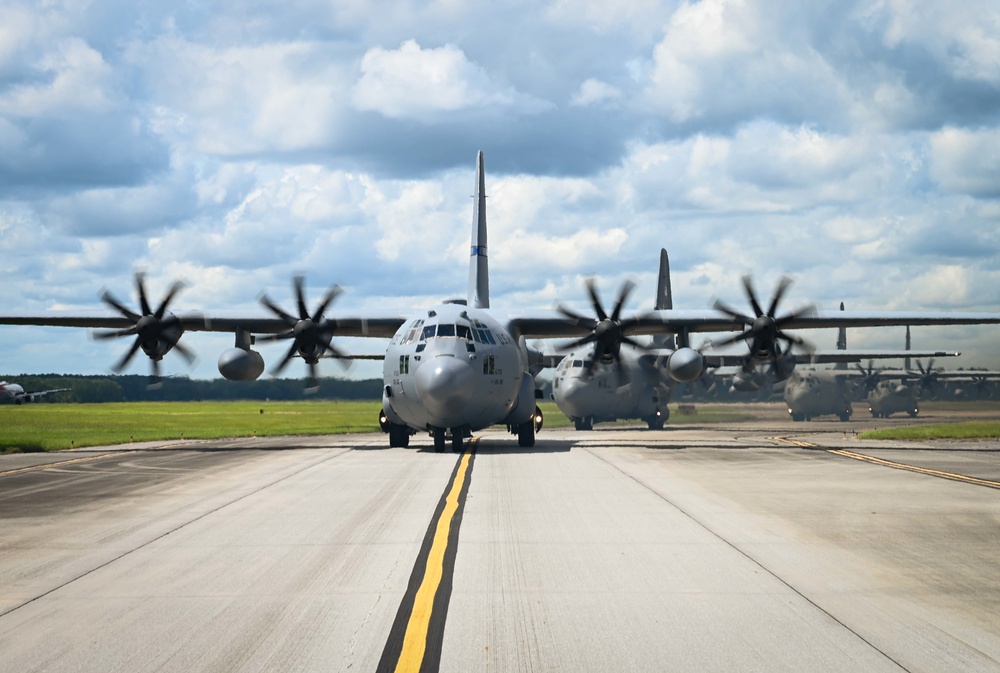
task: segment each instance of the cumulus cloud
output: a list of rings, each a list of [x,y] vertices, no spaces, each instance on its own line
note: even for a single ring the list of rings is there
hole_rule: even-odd
[[[130,45],[128,61],[143,69],[159,106],[156,117],[162,131],[192,143],[197,151],[213,155],[234,156],[274,152],[296,152],[327,147],[336,140],[348,86],[347,65],[332,58],[328,47],[308,42],[289,42],[219,47],[191,42],[178,35],[168,35],[148,43],[141,42]]]
[[[964,129],[949,127],[931,135],[930,139],[931,153],[931,177],[947,191],[962,193],[985,198],[1000,198],[1000,128],[984,129]]]
[[[592,78],[584,81],[581,85],[579,90],[570,101],[570,105],[584,107],[596,104],[611,101],[621,97],[622,93],[619,89],[605,82]]]
[[[517,92],[513,87],[501,85],[492,80],[485,70],[467,59],[462,50],[452,45],[425,49],[413,40],[406,40],[394,51],[378,47],[370,49],[364,56],[360,65],[361,75],[352,91],[352,101],[359,110],[374,111],[392,119],[409,118],[428,121],[439,113],[449,113],[472,109],[491,109],[516,114],[532,114],[551,107],[548,103]]]
[[[127,296],[135,266],[146,267],[157,289],[182,276],[192,283],[179,300],[187,308],[256,310],[260,288],[285,301],[292,274],[305,273],[313,299],[335,281],[350,289],[337,306],[415,306],[465,293],[475,151],[486,150],[493,305],[503,308],[546,307],[559,300],[586,302],[581,278],[596,275],[607,300],[626,276],[637,280],[635,306],[652,302],[658,248],[670,250],[677,306],[702,308],[716,296],[741,303],[740,275],[750,272],[765,296],[783,272],[797,275],[788,302],[859,308],[998,308],[1000,271],[998,13],[987,0],[933,8],[896,0],[825,3],[747,0],[501,3],[481,7],[458,3],[339,3],[319,8],[311,0],[246,4],[30,3],[15,0],[0,7],[0,250],[11,271],[1,293],[5,310],[38,310],[55,306],[94,308],[102,285]],[[14,339],[0,349],[9,363],[30,360]],[[197,375],[214,376],[214,358],[205,357]],[[995,339],[977,350],[1000,358]]]

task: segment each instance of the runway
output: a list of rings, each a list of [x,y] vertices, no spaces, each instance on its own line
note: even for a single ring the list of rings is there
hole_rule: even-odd
[[[752,423],[727,428],[669,426],[662,433],[636,429],[542,430],[535,449],[521,449],[502,431],[483,432],[464,455],[432,453],[429,438],[415,437],[410,449],[388,449],[383,435],[173,442],[29,456],[0,456],[0,671],[611,671],[1000,671],[1000,471],[996,444],[880,444],[858,441],[839,424]]]

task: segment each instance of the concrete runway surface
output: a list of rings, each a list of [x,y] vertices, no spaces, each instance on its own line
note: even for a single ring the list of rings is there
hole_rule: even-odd
[[[515,439],[500,431],[483,432],[465,455],[434,454],[428,437],[415,436],[409,449],[389,449],[384,435],[167,442],[40,455],[0,456],[0,671],[720,671],[1000,671],[1000,469],[997,443],[900,444],[859,441],[839,422],[800,424],[774,420],[728,426],[670,426],[659,432],[610,426],[589,432],[542,429],[535,449],[518,449]]]

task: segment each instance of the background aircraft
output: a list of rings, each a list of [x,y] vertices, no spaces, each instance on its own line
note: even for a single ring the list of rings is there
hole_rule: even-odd
[[[750,347],[745,363],[773,361],[800,339],[788,331],[794,329],[849,326],[1000,323],[1000,314],[903,312],[825,312],[805,309],[779,316],[777,309],[788,283],[781,282],[766,312],[757,303],[748,279],[743,283],[754,314],[742,314],[719,302],[715,310],[666,310],[635,314],[622,312],[630,286],[623,286],[611,315],[605,314],[592,284],[587,285],[596,316],[587,317],[568,309],[500,312],[490,308],[483,155],[478,156],[467,298],[413,311],[356,312],[330,310],[341,289],[330,288],[311,312],[306,301],[304,279],[294,281],[295,311],[286,311],[266,296],[261,298],[265,314],[232,315],[191,312],[173,314],[168,308],[183,286],[175,282],[155,310],[148,300],[142,275],[136,275],[139,311],[133,311],[106,291],[101,298],[113,312],[88,313],[0,314],[0,324],[82,327],[104,329],[97,337],[132,339],[131,345],[114,369],[124,369],[140,349],[152,362],[154,382],[159,376],[158,362],[172,350],[189,360],[194,355],[179,342],[185,331],[229,332],[236,342],[219,357],[219,372],[230,380],[255,380],[264,370],[263,356],[252,348],[256,341],[289,341],[289,348],[272,372],[280,372],[294,357],[301,357],[308,367],[309,386],[315,386],[318,360],[325,354],[344,355],[332,342],[335,336],[390,338],[383,366],[383,403],[380,419],[392,446],[406,446],[412,433],[425,430],[433,436],[435,449],[443,451],[449,434],[455,450],[471,432],[495,424],[505,424],[523,446],[532,446],[539,424],[532,371],[541,355],[525,343],[528,338],[576,338],[575,347],[593,343],[595,361],[611,366],[618,361],[622,344],[635,345],[634,335],[676,335],[679,347],[669,357],[665,369],[675,381],[691,381],[701,373],[703,357],[687,345],[690,332],[740,332],[729,341],[745,340]]]
[[[613,365],[601,364],[595,357],[595,345],[588,344],[569,352],[557,366],[553,378],[552,396],[559,409],[572,421],[577,430],[590,430],[596,422],[612,422],[619,419],[639,419],[651,429],[662,429],[669,416],[668,404],[680,377],[692,384],[690,372],[697,370],[703,375],[709,367],[740,366],[733,383],[738,389],[757,390],[768,375],[752,363],[748,366],[747,356],[688,349],[682,366],[675,362],[673,370],[687,374],[682,377],[675,376],[671,369],[671,358],[678,357],[673,340],[655,336],[650,346],[636,345],[620,352]],[[858,363],[865,359],[900,358],[907,354],[899,351],[851,351],[847,349],[846,330],[841,327],[836,351],[797,353],[789,349],[779,354],[779,365],[770,367],[771,377],[792,372],[799,363],[818,363]],[[654,310],[673,309],[668,253],[661,249]],[[836,386],[832,384],[817,389],[822,403],[836,395],[845,402],[837,410],[850,409],[850,390],[837,393]],[[942,351],[908,354],[926,357],[944,356]],[[783,293],[789,284],[784,280],[778,290]],[[805,399],[811,400],[816,395],[803,391]]]
[[[904,370],[876,370],[870,358],[867,369],[855,362],[855,370],[850,370],[841,362],[834,370],[796,370],[785,384],[783,395],[789,414],[794,421],[809,421],[815,416],[835,415],[847,422],[853,413],[852,400],[857,398],[859,391],[866,391],[870,412],[876,417],[904,411],[915,417],[919,412],[915,390],[906,380],[918,378],[909,368],[910,357],[929,357],[934,358],[959,356],[957,352],[916,352],[911,350],[910,331],[907,327],[905,350],[883,352],[882,358],[903,358],[906,364]],[[838,349],[846,349],[847,343],[846,329],[841,329],[838,338]],[[922,376],[929,376],[929,370],[925,372],[918,361]]]
[[[4,381],[0,381],[0,401],[10,401],[16,404],[20,404],[36,402],[38,398],[51,394],[69,391],[69,388],[46,390],[29,393],[25,392],[21,385]]]

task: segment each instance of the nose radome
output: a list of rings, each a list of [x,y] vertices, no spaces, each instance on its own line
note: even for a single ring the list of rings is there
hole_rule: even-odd
[[[475,395],[475,374],[469,363],[461,359],[448,356],[438,356],[422,364],[417,371],[415,378],[416,389],[420,402],[428,412],[435,417],[442,426],[461,425],[464,421],[464,411]]]
[[[581,415],[579,407],[583,401],[585,392],[587,388],[584,382],[577,378],[568,378],[560,383],[559,395],[565,408],[562,410],[570,415]]]

